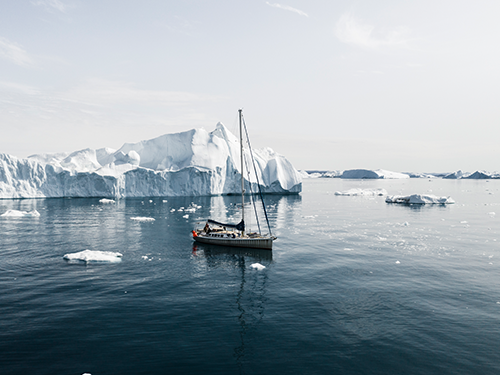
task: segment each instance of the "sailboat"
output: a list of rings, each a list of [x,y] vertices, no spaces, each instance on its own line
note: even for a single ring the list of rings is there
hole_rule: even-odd
[[[224,223],[210,219],[207,220],[203,229],[196,229],[192,231],[194,241],[201,243],[225,246],[272,250],[273,242],[278,238],[272,235],[262,194],[260,190],[260,185],[257,176],[257,185],[259,188],[259,195],[262,202],[264,212],[269,232],[268,234],[262,234],[259,227],[259,232],[246,232],[245,227],[245,195],[244,174],[243,129],[243,120],[242,109],[239,109],[240,156],[241,168],[241,206],[242,216],[241,221],[237,224],[230,224]],[[250,154],[252,157],[252,161],[255,170],[255,165],[252,152],[250,147]],[[255,200],[251,200],[255,205]],[[246,131],[247,137],[248,142],[248,134]]]

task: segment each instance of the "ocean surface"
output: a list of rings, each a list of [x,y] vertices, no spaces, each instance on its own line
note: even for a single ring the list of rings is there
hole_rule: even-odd
[[[0,375],[95,374],[462,374],[500,374],[500,180],[369,180],[305,179],[301,195],[265,197],[273,234],[278,236],[272,252],[243,250],[193,244],[190,230],[207,217],[222,220],[239,220],[239,196],[129,199],[102,205],[98,199],[74,199],[0,200],[0,215],[10,209],[26,211],[36,209],[41,217],[0,217]],[[453,197],[455,205],[410,206],[385,203],[385,197],[338,196],[333,193],[353,188],[384,189],[391,194],[428,194]],[[87,250],[121,252],[121,262],[67,262],[63,255]],[[196,204],[195,213],[179,210]],[[137,217],[155,218],[155,221],[137,221]],[[266,267],[260,270],[251,266],[256,262]]]

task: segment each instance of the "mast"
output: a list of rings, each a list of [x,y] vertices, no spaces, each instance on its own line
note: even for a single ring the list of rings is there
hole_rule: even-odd
[[[243,149],[243,142],[242,121],[242,109],[238,109],[239,115],[239,122],[240,144],[240,151],[241,173],[241,182],[242,200],[241,198],[242,204],[242,221],[244,224],[244,192],[245,194],[244,185],[244,170]],[[242,231],[242,236],[246,235],[245,234],[245,230]]]

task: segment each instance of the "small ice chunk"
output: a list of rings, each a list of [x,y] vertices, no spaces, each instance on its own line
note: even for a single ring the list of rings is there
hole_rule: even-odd
[[[40,214],[37,210],[27,211],[12,210],[8,210],[0,216],[5,217],[38,217],[41,215]]]
[[[333,194],[340,196],[382,196],[387,195],[387,191],[384,189],[364,189],[354,188],[345,191],[339,192],[341,191],[337,191]]]
[[[108,199],[104,198],[99,200],[99,203],[104,204],[112,204],[116,203],[116,201],[112,199]]]
[[[266,268],[265,266],[259,263],[254,263],[250,265],[250,267],[258,270],[262,270]]]
[[[131,217],[130,219],[135,221],[144,222],[151,222],[155,221],[155,219],[150,217]]]
[[[394,263],[399,264],[400,264],[400,261],[397,261]]]
[[[164,203],[168,202],[168,200],[163,200],[163,204]]]
[[[497,214],[494,212],[489,212],[488,214],[493,217],[494,216]]]
[[[62,257],[66,260],[71,261],[98,262],[120,262],[123,254],[116,252],[97,251],[91,250],[85,250],[80,252],[66,254]]]
[[[183,215],[183,218],[187,219],[188,217],[189,219],[189,214],[185,214],[187,215]]]

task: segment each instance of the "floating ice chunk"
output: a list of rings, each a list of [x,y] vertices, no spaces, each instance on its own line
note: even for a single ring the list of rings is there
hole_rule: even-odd
[[[258,270],[262,270],[266,268],[265,266],[259,263],[254,263],[250,265],[250,267]]]
[[[335,195],[344,196],[382,196],[387,195],[387,191],[384,189],[364,189],[355,188],[345,191],[341,191],[343,192],[337,191],[336,190]]]
[[[28,211],[8,210],[0,216],[5,217],[39,217],[40,215],[40,213],[36,210]]]
[[[187,215],[183,215],[183,218],[187,219],[188,217],[189,219],[189,214],[185,214]]]
[[[80,252],[66,254],[62,257],[66,260],[71,261],[98,262],[120,262],[123,254],[116,252],[97,251],[89,250],[85,250]]]
[[[428,195],[414,194],[406,196],[399,195],[387,196],[385,201],[388,203],[413,204],[452,204],[456,202],[450,197],[439,197],[432,195]]]
[[[131,217],[130,219],[135,221],[144,222],[151,222],[155,221],[155,219],[150,217]]]
[[[400,264],[400,261],[397,261],[394,263],[399,264]]]
[[[116,203],[116,201],[112,199],[108,199],[104,198],[99,200],[99,203],[104,204],[112,204]]]
[[[489,212],[488,214],[493,217],[494,216],[497,214],[494,212]]]
[[[173,207],[170,211],[171,212],[175,212],[176,211]]]

